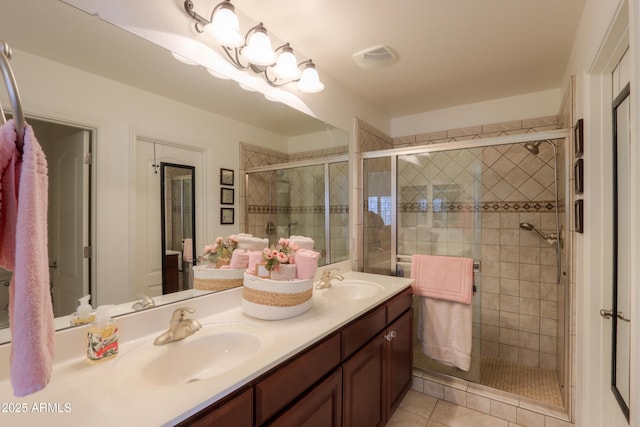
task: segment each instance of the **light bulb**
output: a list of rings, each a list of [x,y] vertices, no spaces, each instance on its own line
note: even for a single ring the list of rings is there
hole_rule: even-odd
[[[252,64],[259,66],[267,66],[271,65],[275,62],[276,58],[275,52],[273,51],[270,40],[264,27],[260,26],[255,29],[255,30],[250,36],[248,40],[247,45],[242,48],[241,53],[246,60]]]
[[[324,88],[324,84],[320,81],[318,73],[313,62],[308,62],[302,72],[300,79],[297,83],[297,89],[302,92],[307,93],[316,93],[322,91]]]
[[[206,25],[204,30],[214,38],[220,45],[232,48],[243,46],[244,39],[239,30],[239,22],[235,12],[234,6],[228,2],[222,2],[215,11],[211,19],[211,23]]]
[[[300,78],[301,72],[297,65],[297,61],[290,47],[285,47],[278,57],[276,65],[272,69],[273,73],[278,79],[286,81],[292,81]]]

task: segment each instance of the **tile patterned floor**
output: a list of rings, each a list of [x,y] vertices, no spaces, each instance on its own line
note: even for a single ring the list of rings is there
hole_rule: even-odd
[[[407,394],[394,414],[385,427],[500,427],[518,427],[518,425],[483,413],[460,406],[411,390]]]
[[[484,356],[473,355],[469,373],[453,367],[443,365],[425,356],[419,346],[414,345],[414,367],[430,372],[437,372],[480,384],[535,400],[545,404],[561,408],[563,407],[562,393],[556,371],[530,367],[525,365]]]

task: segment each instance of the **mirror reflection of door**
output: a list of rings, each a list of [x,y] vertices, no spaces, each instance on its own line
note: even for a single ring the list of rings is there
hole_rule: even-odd
[[[628,83],[613,103],[613,207],[614,211],[613,218],[613,305],[611,318],[612,322],[612,375],[611,382],[613,392],[628,421],[630,412],[630,333],[631,269],[632,265],[630,233],[632,219],[630,215],[631,207],[630,202],[632,194],[630,190],[631,180],[630,87]]]
[[[80,297],[91,293],[91,233],[90,229],[91,191],[91,162],[84,157],[90,158],[92,133],[88,130],[69,125],[28,118],[28,123],[33,127],[35,135],[47,158],[49,183],[48,208],[48,247],[50,271],[50,286],[55,317],[69,315],[75,311]],[[2,286],[0,290],[0,321],[8,317],[4,315],[8,302],[8,287]],[[10,273],[3,271],[0,275],[3,283],[9,279]],[[6,322],[0,322],[1,327]]]
[[[143,294],[154,298],[166,292],[163,285],[163,264],[165,260],[165,251],[163,244],[164,226],[162,205],[161,163],[180,165],[194,169],[196,176],[192,181],[192,192],[196,193],[195,202],[191,207],[195,223],[191,223],[194,246],[197,240],[202,242],[202,231],[204,227],[200,222],[196,209],[202,212],[203,203],[197,201],[204,200],[203,185],[195,185],[196,181],[202,182],[202,174],[198,171],[203,171],[204,157],[203,151],[189,147],[157,142],[139,136],[136,142],[135,167],[135,200],[132,233],[134,263],[129,288],[130,301],[138,298]],[[188,276],[189,271],[179,257],[172,257],[179,259],[172,266],[177,264],[179,275]],[[184,280],[183,288],[187,288],[188,278],[179,276],[178,280]],[[181,253],[178,249],[169,249]],[[196,252],[192,250],[195,259]],[[185,175],[184,170],[180,175]]]
[[[188,275],[190,267],[193,263],[195,250],[195,240],[194,236],[195,222],[194,206],[195,202],[195,167],[168,163],[160,163],[161,195],[161,214],[163,282],[162,284],[163,294],[172,293],[189,288]]]

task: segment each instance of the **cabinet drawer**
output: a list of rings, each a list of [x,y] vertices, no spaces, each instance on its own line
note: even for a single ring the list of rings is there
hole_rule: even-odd
[[[328,377],[304,395],[300,400],[269,424],[270,427],[296,427],[305,426],[340,427],[342,424],[342,369],[338,368]]]
[[[342,332],[342,360],[345,360],[358,349],[365,344],[378,333],[383,330],[386,324],[385,319],[385,306],[382,305],[363,317],[359,318],[349,325],[344,328]]]
[[[282,366],[262,380],[255,386],[256,396],[256,420],[258,425],[262,424],[309,388],[337,366],[340,362],[340,335],[336,334],[329,338]]]
[[[394,297],[386,303],[386,322],[387,324],[392,322],[408,309],[412,306],[412,289],[413,288],[409,287]]]
[[[196,427],[217,426],[240,427],[251,427],[253,424],[253,389],[249,388],[209,407],[203,410],[184,421],[178,424],[178,427]]]

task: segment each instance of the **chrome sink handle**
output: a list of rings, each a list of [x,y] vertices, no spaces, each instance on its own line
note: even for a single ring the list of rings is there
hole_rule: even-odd
[[[155,306],[155,302],[152,298],[145,294],[138,294],[137,297],[141,298],[141,301],[135,302],[132,306],[133,309],[137,311],[142,310],[153,307]]]
[[[186,307],[182,307],[175,310],[172,315],[169,329],[154,340],[154,345],[162,345],[183,339],[193,334],[203,326],[196,319],[185,319],[185,315],[188,313],[195,313],[195,309]]]
[[[345,278],[339,274],[332,274],[330,273],[336,269],[328,268],[323,271],[320,280],[316,285],[316,289],[320,289],[327,288],[331,287],[331,279],[337,279],[341,281]]]
[[[182,307],[175,310],[172,315],[171,322],[178,322],[182,321],[187,313],[193,314],[196,310],[192,308],[186,307]]]

